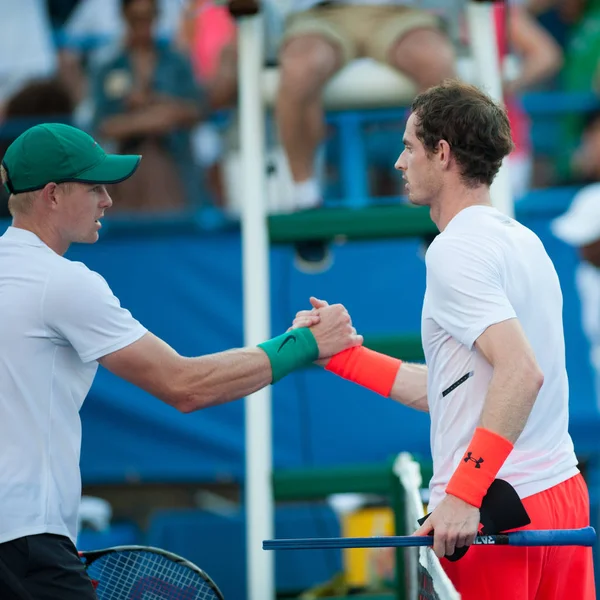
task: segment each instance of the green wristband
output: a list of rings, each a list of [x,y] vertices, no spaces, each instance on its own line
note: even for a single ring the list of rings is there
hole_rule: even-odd
[[[319,358],[319,348],[312,332],[307,328],[298,328],[262,343],[257,345],[267,354],[270,361],[272,370],[272,383],[275,383],[296,369],[307,366]]]

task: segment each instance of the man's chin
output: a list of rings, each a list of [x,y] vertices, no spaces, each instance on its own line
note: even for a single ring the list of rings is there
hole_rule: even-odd
[[[80,243],[87,244],[91,244],[96,243],[99,239],[99,235],[98,231],[94,231],[89,234],[89,235],[77,241]]]
[[[409,192],[408,196],[407,194],[407,199],[410,204],[416,206],[429,206],[429,203],[426,198],[420,197],[413,194]]]

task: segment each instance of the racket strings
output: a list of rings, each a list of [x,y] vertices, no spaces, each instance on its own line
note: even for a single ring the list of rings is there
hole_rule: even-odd
[[[87,570],[91,579],[98,582],[96,592],[99,600],[220,600],[214,590],[202,576],[188,567],[177,563],[163,556],[149,552],[139,551],[121,551],[104,555],[89,565]]]

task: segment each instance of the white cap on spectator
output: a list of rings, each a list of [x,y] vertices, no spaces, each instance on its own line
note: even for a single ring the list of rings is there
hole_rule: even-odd
[[[553,220],[551,227],[555,236],[565,242],[574,246],[581,246],[589,244],[600,239],[600,183],[595,183],[587,186],[577,193],[568,210],[561,216]]]

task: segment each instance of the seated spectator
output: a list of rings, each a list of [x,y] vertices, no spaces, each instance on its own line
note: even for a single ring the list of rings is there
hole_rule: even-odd
[[[594,183],[600,181],[600,112],[594,112],[586,116],[585,126],[579,145],[572,154],[570,168],[576,181],[580,183]]]
[[[190,141],[190,130],[201,118],[201,96],[188,61],[166,45],[156,41],[153,35],[153,28],[157,15],[157,0],[121,0],[126,27],[125,43],[112,58],[103,63],[92,77],[95,128],[99,136],[115,143],[119,152],[143,154],[144,158],[135,176],[120,185],[112,192],[116,210],[170,211],[190,208],[199,203],[201,194],[200,176],[194,164]]]
[[[120,0],[80,0],[76,2],[67,0],[67,4],[75,4],[68,12],[59,32],[59,56],[61,71],[74,95],[80,111],[79,125],[87,128],[87,107],[84,102],[88,94],[88,81],[86,71],[94,67],[109,56],[115,44],[118,44],[125,34],[125,25],[122,15]],[[169,43],[175,34],[182,9],[182,0],[157,0],[158,15],[152,30],[157,40]],[[61,4],[63,0],[49,0],[54,4]]]
[[[395,2],[384,0],[363,5],[345,1],[335,2],[319,2],[315,0],[294,0],[291,4],[293,12],[287,21],[280,52],[280,81],[276,109],[276,116],[279,134],[287,155],[294,184],[294,203],[297,210],[317,208],[322,202],[322,193],[316,180],[314,166],[316,150],[324,136],[324,125],[321,92],[331,77],[348,62],[359,57],[369,57],[392,66],[413,79],[419,90],[423,90],[455,74],[455,60],[453,46],[441,29],[437,17],[429,13],[413,8],[417,3],[410,0]],[[312,242],[299,244],[297,249],[301,265],[316,265],[327,263],[327,252],[323,244]]]
[[[58,70],[58,59],[52,36],[52,30],[45,0],[20,0],[2,3],[2,20],[5,25],[0,38],[0,110],[7,100],[21,89],[31,80],[55,76]]]
[[[532,88],[549,79],[558,72],[562,64],[562,51],[550,34],[528,13],[524,5],[524,0],[507,0],[509,4],[501,3],[494,3],[494,13],[499,50],[499,55],[502,59],[512,52],[519,60],[519,74],[514,78],[506,80],[504,88],[505,101],[510,122],[515,148],[508,158],[512,194],[515,199],[522,197],[529,189],[531,180],[533,156],[533,150],[530,135],[530,122],[520,102],[518,95],[524,91]]]
[[[237,103],[237,29],[234,20],[226,6],[220,5],[213,0],[188,0],[184,10],[176,40],[178,50],[190,57],[196,80],[205,91],[208,103],[213,110],[233,108]],[[224,146],[221,131],[213,122],[204,122],[193,131],[192,140],[196,161],[205,172],[207,184],[217,206],[224,208],[226,199],[222,165]]]
[[[177,38],[178,49],[190,57],[196,79],[206,91],[210,103],[213,108],[227,108],[235,105],[237,98],[237,30],[234,20],[226,6],[220,5],[213,0],[188,0],[180,26]]]
[[[539,10],[546,9],[550,6],[556,6],[568,28],[564,52],[564,66],[561,73],[561,90],[570,93],[600,93],[600,71],[599,67],[600,47],[600,0],[529,0],[532,6]],[[570,183],[578,175],[572,169],[572,154],[578,145],[583,131],[586,125],[586,115],[580,111],[572,111],[561,116],[560,147],[559,155],[554,166],[558,173],[558,183]]]
[[[46,3],[51,24],[54,29],[61,29],[74,10],[76,6],[80,4],[80,0],[46,0]]]
[[[76,50],[98,47],[104,44],[110,45],[121,39],[126,32],[126,27],[122,17],[120,0],[80,0],[69,15],[64,25],[65,44]],[[158,14],[153,26],[153,32],[156,38],[162,41],[167,41],[172,39],[176,32],[181,15],[183,2],[171,0],[157,0]]]
[[[5,121],[0,126],[0,161],[12,142],[26,129],[38,123],[59,121],[68,123],[71,119],[74,107],[71,95],[63,82],[58,79],[48,79],[31,81],[6,101],[4,112]],[[8,199],[9,195],[4,186],[0,186],[0,218],[9,218]]]

